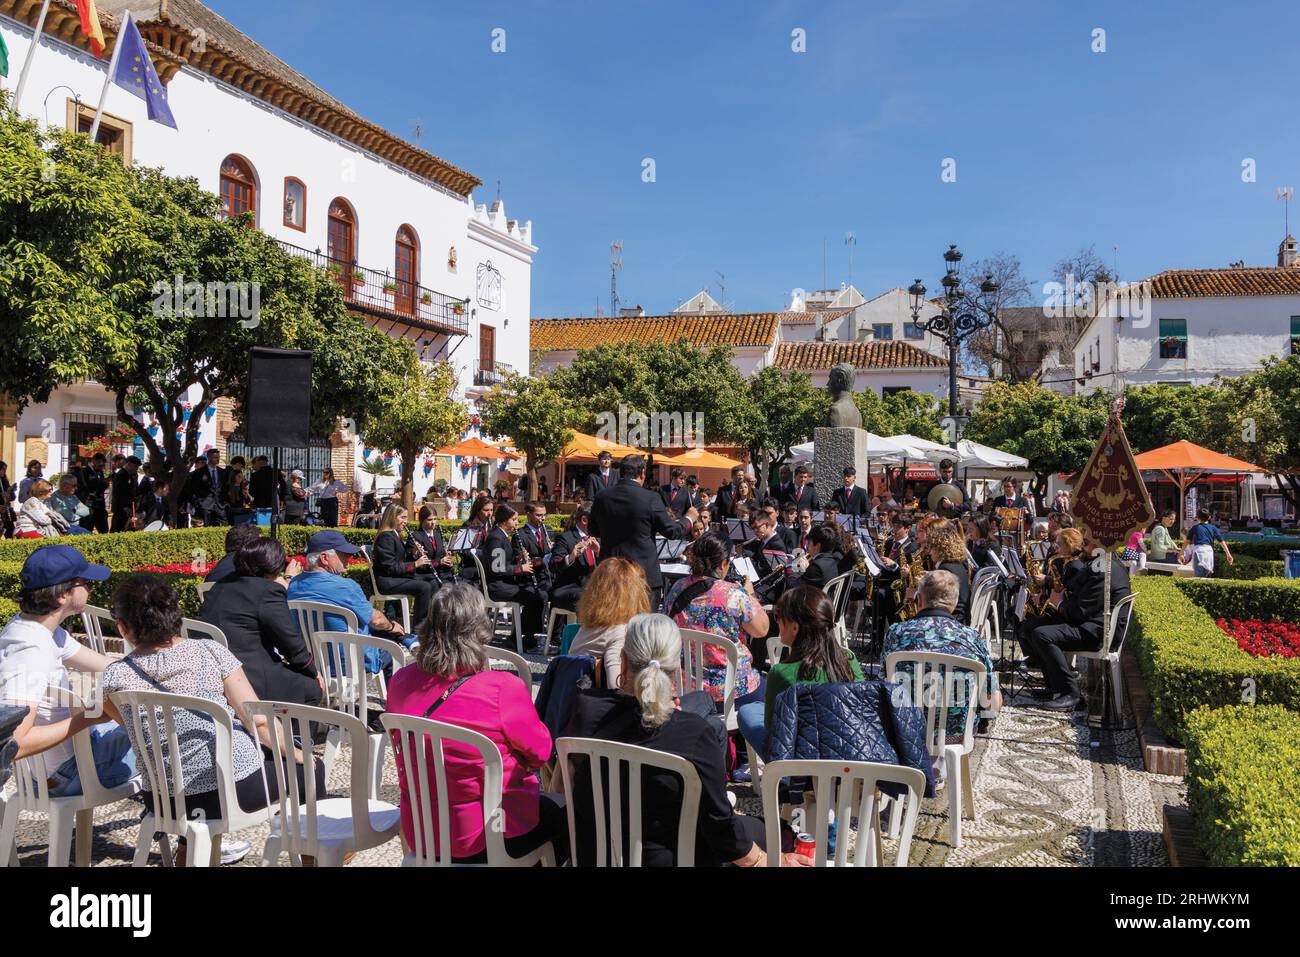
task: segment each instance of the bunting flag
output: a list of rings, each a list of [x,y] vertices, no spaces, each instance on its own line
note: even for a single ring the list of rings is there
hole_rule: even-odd
[[[75,0],[82,32],[89,40],[93,51],[96,57],[102,59],[105,47],[105,40],[96,6],[96,0]]]
[[[8,49],[2,34],[0,36],[0,76],[8,77],[9,73]]]
[[[176,129],[176,124],[167,101],[168,97],[167,90],[158,76],[133,18],[128,13],[120,30],[114,55],[116,66],[111,78],[114,84],[131,92],[146,102],[149,119]]]
[[[1071,505],[1071,511],[1077,525],[1099,544],[1108,549],[1123,545],[1135,530],[1143,529],[1154,522],[1155,516],[1146,487],[1136,463],[1120,419],[1120,406],[1112,410],[1105,428],[1086,466],[1075,484]]]

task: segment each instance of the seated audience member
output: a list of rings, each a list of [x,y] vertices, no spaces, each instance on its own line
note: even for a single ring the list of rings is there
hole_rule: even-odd
[[[766,837],[762,819],[736,814],[727,797],[725,772],[714,729],[706,718],[679,708],[674,693],[682,655],[680,632],[674,623],[662,614],[642,614],[633,618],[626,630],[618,688],[590,689],[579,694],[565,735],[621,742],[676,755],[690,761],[699,775],[701,790],[696,833],[695,866],[719,866],[726,863],[746,867],[766,865]],[[674,773],[645,771],[642,790],[643,866],[673,867],[678,855],[677,837],[682,801],[681,779]],[[574,857],[580,865],[594,865],[596,858],[594,809],[589,766],[579,760],[572,788],[578,845]],[[811,860],[784,853],[782,865],[806,866]],[[626,805],[617,812],[629,821]]]
[[[56,692],[71,690],[67,669],[93,673],[102,672],[112,660],[75,641],[62,626],[63,621],[80,614],[88,604],[90,584],[108,580],[111,571],[105,566],[88,563],[78,550],[61,544],[40,548],[27,556],[20,573],[19,614],[8,621],[0,635],[0,700],[29,707],[14,733],[18,759],[39,755],[51,797],[68,797],[84,793],[71,740],[81,730],[90,728],[90,745],[101,785],[113,788],[128,781],[136,771],[127,733],[102,713],[69,709]]]
[[[52,538],[59,537],[67,531],[68,523],[50,501],[53,493],[53,488],[48,481],[39,478],[30,483],[28,497],[23,501],[18,511],[15,526],[15,538]]]
[[[833,683],[865,680],[855,655],[837,644],[834,627],[834,607],[823,591],[804,585],[785,592],[774,606],[774,612],[782,645],[790,650],[789,659],[773,665],[768,674],[764,701],[749,703],[737,710],[737,722],[744,737],[765,759],[768,730],[777,696],[796,683]]]
[[[251,721],[244,706],[258,700],[238,659],[214,640],[185,638],[181,632],[182,616],[176,591],[159,576],[137,574],[116,588],[111,611],[117,628],[132,650],[125,659],[111,663],[104,671],[105,710],[123,724],[138,754],[151,747],[157,733],[149,723],[145,723],[146,741],[138,740],[131,715],[124,720],[112,695],[118,692],[159,691],[201,698],[224,706],[234,725],[232,756],[235,797],[244,812],[259,811],[278,799],[278,781],[270,750],[274,731],[262,715]],[[205,715],[174,708],[186,810],[190,816],[221,817],[218,774],[214,764],[215,738],[212,722]],[[284,749],[293,756],[300,794],[305,793],[303,755],[297,747]],[[314,762],[317,799],[327,796],[323,760]],[[175,788],[174,755],[165,755],[162,762],[169,783]],[[152,813],[154,798],[147,773],[143,781],[145,807]]]
[[[289,601],[310,601],[334,605],[351,610],[357,618],[359,633],[398,641],[408,647],[416,642],[414,635],[407,635],[382,612],[373,607],[359,583],[347,576],[343,556],[350,557],[360,552],[360,548],[347,541],[340,532],[332,529],[316,533],[307,541],[306,568],[289,582],[286,595]],[[368,647],[365,651],[366,670],[372,674],[391,669],[392,657],[388,652]],[[344,632],[349,630],[344,619],[337,615],[325,615],[326,630]]]
[[[417,631],[428,612],[430,599],[436,587],[436,583],[423,573],[424,568],[433,568],[433,561],[427,556],[412,560],[408,559],[406,543],[403,536],[408,520],[408,511],[402,505],[389,505],[384,511],[378,525],[379,532],[371,549],[374,576],[378,587],[385,595],[409,595],[412,599],[412,625]]]
[[[474,730],[492,739],[501,752],[504,770],[501,808],[506,848],[512,856],[522,856],[549,841],[555,841],[558,864],[567,857],[567,819],[562,801],[541,792],[536,770],[552,756],[552,740],[521,680],[511,672],[490,670],[486,648],[493,635],[480,589],[460,582],[438,590],[419,633],[420,648],[415,663],[398,671],[388,684],[388,713],[421,716]],[[455,860],[467,863],[486,860],[482,799],[484,768],[477,752],[455,744],[445,748],[446,785],[449,793],[452,853]],[[403,838],[408,847],[414,847],[413,802],[400,759],[398,769]],[[428,760],[430,790],[437,790],[431,746]]]
[[[241,546],[248,542],[263,538],[260,528],[254,525],[231,525],[225,536],[225,554],[205,575],[205,582],[220,582],[237,577],[238,573],[235,568],[235,557]]]
[[[286,571],[295,576],[299,570],[297,563],[288,566],[283,548],[275,539],[259,536],[240,546],[235,558],[235,577],[217,582],[206,595],[200,614],[203,620],[220,628],[226,636],[230,650],[241,662],[252,688],[261,699],[314,705],[320,702],[324,687],[310,648],[288,608]]]
[[[91,509],[83,504],[77,495],[78,479],[76,474],[69,472],[61,476],[57,487],[46,502],[47,506],[58,512],[69,526],[62,534],[85,534],[89,531],[81,527],[79,523],[83,518],[91,516]]]
[[[989,710],[998,711],[1002,704],[996,673],[985,641],[978,631],[964,624],[953,615],[960,594],[955,574],[945,570],[927,572],[922,578],[917,593],[918,612],[913,618],[890,625],[884,641],[882,658],[894,652],[932,652],[969,658],[984,665],[987,672],[987,687],[976,692],[988,702]],[[967,705],[949,702],[947,733],[950,739],[960,740],[965,725]],[[912,669],[908,666],[899,670],[910,676]],[[943,762],[937,761],[936,770],[941,771]]]
[[[633,617],[650,612],[650,595],[645,575],[640,566],[626,559],[615,557],[600,563],[589,579],[576,609],[580,628],[569,650],[570,655],[591,655],[603,662],[603,686],[616,687],[621,669],[621,653],[627,624]]]

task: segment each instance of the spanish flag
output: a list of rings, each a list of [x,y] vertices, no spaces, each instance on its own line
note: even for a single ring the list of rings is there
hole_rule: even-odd
[[[89,38],[93,53],[102,60],[105,42],[96,5],[96,0],[76,0],[77,7],[82,33]]]

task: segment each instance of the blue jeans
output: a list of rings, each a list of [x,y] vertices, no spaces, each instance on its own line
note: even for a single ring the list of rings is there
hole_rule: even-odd
[[[747,703],[737,708],[737,720],[738,728],[748,745],[752,747],[759,757],[765,760],[767,755],[766,749],[767,731],[765,724],[765,702],[761,700]]]
[[[113,721],[89,729],[92,752],[100,782],[106,788],[116,787],[128,781],[136,772],[135,758],[125,728]],[[63,763],[51,776],[52,784],[49,791],[50,797],[67,797],[80,795],[84,792],[74,756]]]
[[[87,534],[91,534],[91,531],[73,523],[63,534],[66,535]]]

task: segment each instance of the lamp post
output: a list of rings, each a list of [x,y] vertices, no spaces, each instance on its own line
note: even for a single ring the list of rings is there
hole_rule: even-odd
[[[999,285],[989,274],[981,284],[979,296],[972,296],[962,291],[959,270],[962,254],[954,244],[944,253],[945,271],[942,281],[944,289],[938,314],[922,319],[921,313],[926,301],[926,289],[919,277],[908,289],[913,323],[922,330],[938,338],[947,345],[949,357],[949,416],[953,424],[951,444],[956,449],[960,420],[958,398],[958,375],[961,346],[974,334],[989,327],[996,320]]]

